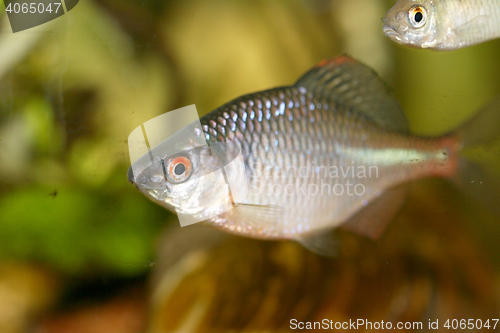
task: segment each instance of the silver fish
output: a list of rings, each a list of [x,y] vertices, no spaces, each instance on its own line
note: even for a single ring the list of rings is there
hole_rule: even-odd
[[[277,88],[242,96],[216,109],[201,119],[202,132],[188,127],[178,132],[187,131],[191,139],[180,140],[170,137],[153,149],[162,162],[153,163],[136,177],[129,169],[129,180],[151,199],[163,206],[178,213],[195,215],[210,225],[235,234],[264,239],[294,239],[316,252],[325,254],[332,245],[326,236],[327,231],[338,226],[373,237],[380,235],[385,225],[397,211],[404,200],[406,188],[403,184],[415,179],[432,176],[455,177],[466,173],[458,173],[459,153],[464,143],[477,143],[471,138],[478,127],[471,126],[440,138],[424,138],[409,134],[407,122],[397,101],[388,90],[385,84],[370,68],[347,56],[342,56],[322,63],[308,72],[292,86]],[[249,186],[248,196],[237,202],[227,195],[227,185],[222,176],[213,171],[225,164],[220,157],[226,155],[237,155],[221,149],[215,153],[212,147],[217,143],[230,143],[239,148],[244,161],[244,173],[226,175],[230,182]],[[199,148],[195,143],[201,136],[210,144]],[[481,127],[482,134],[496,132],[496,126],[491,131]],[[175,151],[184,151],[173,155],[169,153],[175,145]]]
[[[383,31],[386,36],[397,43],[417,48],[427,48],[437,50],[453,50],[469,46],[500,37],[500,0],[398,0],[395,4],[386,14],[383,20]]]

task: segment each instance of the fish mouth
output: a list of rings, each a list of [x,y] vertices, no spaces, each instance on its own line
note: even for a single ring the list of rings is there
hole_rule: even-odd
[[[384,25],[383,28],[384,35],[391,39],[397,41],[401,41],[401,39],[396,32],[395,29],[388,25]]]

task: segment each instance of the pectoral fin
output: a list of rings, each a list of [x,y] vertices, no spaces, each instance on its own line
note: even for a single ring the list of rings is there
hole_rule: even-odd
[[[227,212],[226,219],[237,221],[239,224],[256,229],[266,230],[270,230],[284,221],[284,211],[283,207],[276,205],[267,205],[245,204],[238,204]]]
[[[381,236],[381,235],[390,221],[394,219],[395,215],[399,212],[406,199],[409,188],[407,184],[389,189],[377,198],[367,204],[368,205],[359,211],[340,227],[346,230],[366,236],[375,239]]]
[[[488,15],[480,15],[454,29],[453,28],[454,42],[456,46],[462,46],[466,44],[467,40],[475,40],[479,42],[484,40],[485,32],[490,28],[488,25]]]
[[[486,28],[487,22],[488,17],[489,19],[489,15],[480,15],[454,29],[455,33],[463,33],[465,32],[470,33],[474,33],[478,31],[482,31]]]

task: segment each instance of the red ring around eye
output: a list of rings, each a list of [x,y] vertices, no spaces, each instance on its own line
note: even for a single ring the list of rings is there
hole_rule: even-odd
[[[417,5],[410,8],[409,15],[410,22],[414,27],[415,28],[420,28],[425,24],[426,18],[426,12],[424,7],[419,5]],[[418,17],[417,14],[421,14]]]
[[[186,179],[190,176],[192,168],[192,165],[190,160],[186,157],[182,156],[178,156],[178,157],[173,158],[170,162],[168,166],[168,175],[175,181],[182,181]],[[183,173],[179,175],[178,176],[175,172],[176,167],[180,164],[184,165],[185,169]]]

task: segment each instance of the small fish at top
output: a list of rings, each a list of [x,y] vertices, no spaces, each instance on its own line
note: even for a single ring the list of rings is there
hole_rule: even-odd
[[[195,215],[198,220],[214,227],[234,234],[263,239],[296,240],[314,252],[325,255],[332,254],[335,242],[331,238],[330,230],[339,227],[374,238],[379,236],[404,202],[408,181],[426,177],[444,177],[470,187],[470,180],[484,183],[466,191],[480,193],[491,182],[473,164],[462,157],[461,152],[469,147],[488,143],[497,136],[500,120],[499,108],[496,104],[486,110],[478,117],[450,134],[437,138],[420,137],[410,133],[407,122],[398,102],[375,72],[361,63],[347,56],[341,56],[331,60],[322,62],[299,79],[295,84],[245,95],[227,103],[201,118],[202,131],[187,127],[177,132],[188,131],[187,139],[178,141],[178,137],[171,136],[152,149],[162,162],[152,162],[136,175],[131,167],[128,174],[128,179],[151,200],[177,213]],[[227,169],[225,174],[212,172],[217,165],[225,165],[226,151],[212,152],[215,143],[232,143],[239,147],[245,170],[237,176]],[[228,196],[227,179],[243,187],[248,185],[248,195],[237,201]],[[194,144],[201,138],[207,142],[208,146],[198,147]],[[213,212],[221,212],[215,218]]]
[[[500,37],[500,0],[398,0],[392,8],[388,11],[383,19],[383,31],[386,36],[397,43],[417,48],[427,48],[437,50],[453,50],[477,44]]]

